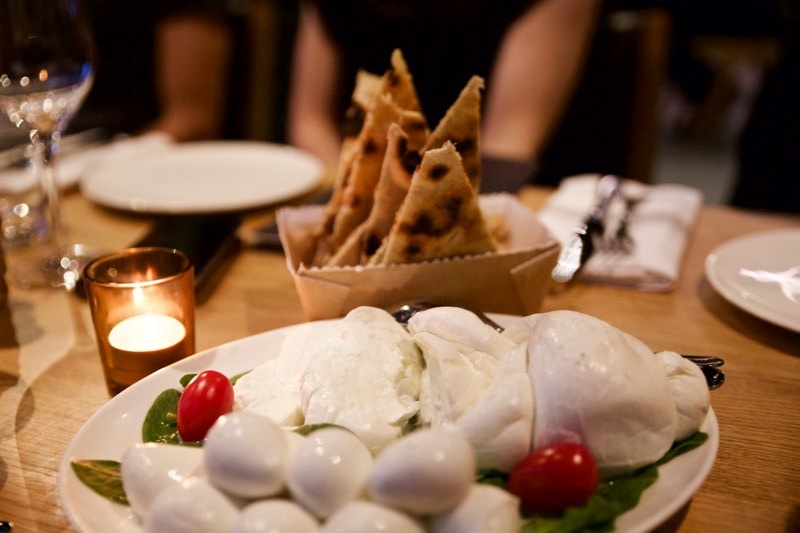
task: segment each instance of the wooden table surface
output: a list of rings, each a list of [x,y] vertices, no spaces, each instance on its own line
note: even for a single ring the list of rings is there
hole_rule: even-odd
[[[733,237],[754,231],[800,225],[800,218],[743,212],[723,207],[707,206],[702,210],[689,245],[682,277],[675,291],[668,293],[642,293],[626,289],[578,284],[548,294],[542,310],[571,309],[594,315],[642,339],[654,349],[719,355],[725,359],[726,384],[710,396],[721,430],[718,457],[708,478],[690,502],[661,529],[685,532],[728,531],[800,531],[800,334],[766,323],[731,305],[717,295],[704,277],[704,259],[714,247]],[[0,521],[12,521],[15,532],[70,530],[58,498],[56,482],[57,469],[65,447],[90,416],[108,401],[86,301],[59,291],[19,291],[12,288],[0,312]],[[210,299],[196,309],[197,350],[268,330],[305,321],[282,253],[247,248],[238,255]],[[129,246],[148,230],[147,218],[117,213],[89,204],[76,191],[65,196],[62,207],[73,240],[113,248]],[[549,191],[530,187],[519,194],[523,202],[535,210],[542,205]],[[258,214],[250,225],[270,215]]]

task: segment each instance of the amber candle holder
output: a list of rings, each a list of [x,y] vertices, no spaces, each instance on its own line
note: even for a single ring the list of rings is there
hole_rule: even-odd
[[[84,281],[106,383],[110,395],[114,395],[153,372],[195,352],[194,309],[194,276],[192,263],[185,254],[176,249],[153,247],[127,249],[100,257],[88,264],[84,271]]]

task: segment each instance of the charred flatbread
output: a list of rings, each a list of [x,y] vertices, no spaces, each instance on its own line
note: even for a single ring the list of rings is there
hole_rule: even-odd
[[[479,135],[481,115],[481,93],[484,87],[484,79],[476,75],[471,78],[429,137],[423,151],[442,147],[446,140],[453,142],[462,159],[464,168],[474,189],[478,192],[480,184],[480,166]]]
[[[343,188],[340,207],[334,221],[330,241],[330,248],[334,255],[352,231],[368,217],[372,207],[374,189],[379,179],[387,143],[387,136],[390,124],[398,122],[403,112],[394,102],[390,95],[381,93],[377,98],[365,121],[364,126],[357,140],[357,148],[350,173]]]
[[[496,247],[488,231],[479,205],[477,193],[473,188],[463,167],[461,157],[452,142],[446,140],[442,147],[426,151],[418,168],[414,174],[408,191],[391,229],[380,250],[371,260],[369,264],[384,264],[417,262],[441,258],[485,253],[495,251]]]
[[[380,247],[394,222],[395,214],[402,204],[409,188],[413,174],[420,162],[419,151],[408,149],[409,135],[397,124],[391,124],[388,133],[388,144],[381,171],[381,175],[374,192],[374,201],[369,217],[349,237],[327,264],[327,266],[342,266],[367,264]]]
[[[356,76],[356,82],[351,98],[351,103],[345,114],[342,130],[343,134],[343,140],[337,165],[334,175],[331,199],[327,202],[322,223],[315,237],[324,244],[328,236],[332,233],[334,220],[341,206],[344,191],[348,177],[352,170],[352,165],[358,150],[357,140],[364,123],[366,115],[371,108],[382,84],[382,77],[360,69]],[[323,256],[327,255],[326,250],[319,250],[318,255]]]
[[[392,51],[391,60],[391,68],[386,71],[382,77],[378,94],[387,93],[391,94],[395,103],[403,109],[422,113],[422,107],[413,81],[413,77],[409,71],[408,66],[400,49],[396,49]]]

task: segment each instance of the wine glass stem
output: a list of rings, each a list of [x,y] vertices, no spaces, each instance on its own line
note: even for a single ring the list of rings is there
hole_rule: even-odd
[[[35,153],[37,158],[35,168],[45,204],[44,215],[50,229],[50,242],[55,252],[60,254],[65,244],[60,209],[60,197],[56,175],[55,159],[56,145],[52,135],[40,133],[34,137]]]

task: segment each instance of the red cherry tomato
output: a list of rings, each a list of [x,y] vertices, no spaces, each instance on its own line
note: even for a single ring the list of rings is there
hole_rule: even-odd
[[[213,370],[207,370],[200,373],[188,384],[179,398],[177,410],[177,423],[180,436],[184,441],[200,441],[204,439],[208,431],[220,416],[232,411],[234,396],[233,387],[228,377],[223,374]]]
[[[559,513],[572,506],[584,505],[598,485],[598,470],[594,459],[589,450],[579,444],[569,443],[562,443],[534,450],[517,464],[510,474],[507,486],[508,491],[520,498],[522,508],[528,511],[548,513]]]

